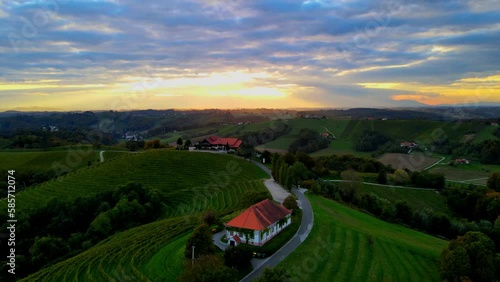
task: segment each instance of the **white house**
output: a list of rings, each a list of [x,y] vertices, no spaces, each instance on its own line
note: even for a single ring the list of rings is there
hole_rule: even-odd
[[[292,212],[283,206],[267,199],[251,206],[226,224],[226,236],[231,246],[235,246],[241,243],[245,243],[253,245],[260,246],[264,244],[280,232],[289,225],[291,224],[291,214]]]

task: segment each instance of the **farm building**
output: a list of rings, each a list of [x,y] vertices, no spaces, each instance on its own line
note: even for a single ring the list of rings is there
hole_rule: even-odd
[[[469,160],[465,159],[456,159],[455,162],[455,164],[469,164],[470,162]]]
[[[268,241],[279,233],[291,223],[291,214],[292,212],[283,206],[267,199],[251,206],[226,224],[226,236],[231,246],[236,246],[241,243],[245,243],[258,246],[264,245]]]
[[[418,147],[418,144],[414,142],[410,141],[405,141],[407,142],[402,142],[400,145],[400,147],[408,148],[409,149]]]
[[[223,138],[215,136],[211,136],[199,142],[199,147],[203,149],[210,149],[221,150],[232,149],[236,149],[242,144],[242,140],[241,140],[237,138]]]

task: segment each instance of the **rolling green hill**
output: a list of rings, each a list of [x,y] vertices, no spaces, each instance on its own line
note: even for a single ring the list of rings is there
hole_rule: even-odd
[[[355,142],[364,130],[376,131],[397,141],[416,141],[425,146],[429,146],[435,139],[446,137],[451,140],[461,141],[465,135],[473,133],[475,137],[472,142],[478,142],[490,138],[495,138],[492,134],[492,127],[485,124],[475,123],[467,123],[420,120],[358,120],[336,119],[292,119],[286,121],[292,128],[291,132],[273,141],[260,146],[259,149],[270,149],[287,150],[289,145],[297,136],[301,128],[308,128],[320,132],[330,132],[334,134],[336,138],[328,148],[318,151],[312,154],[314,156],[349,153],[366,157],[370,156],[370,153],[362,152],[357,152],[354,147]]]
[[[182,270],[184,246],[188,236],[199,219],[199,212],[206,210],[210,206],[225,213],[236,209],[244,193],[248,191],[267,191],[261,180],[268,176],[264,171],[247,161],[227,155],[194,152],[163,150],[158,150],[125,155],[111,161],[98,164],[18,194],[16,200],[21,211],[32,205],[42,205],[54,197],[61,199],[72,199],[80,195],[115,189],[120,185],[132,181],[141,182],[147,187],[161,190],[166,196],[164,220],[155,222],[115,234],[97,245],[78,255],[43,269],[26,278],[25,281],[148,281],[174,281]]]
[[[292,277],[296,277],[301,281],[440,281],[437,263],[441,250],[447,246],[446,241],[401,226],[388,223],[330,200],[314,195],[308,196],[314,211],[314,226],[309,236],[294,252],[277,266],[288,270]]]

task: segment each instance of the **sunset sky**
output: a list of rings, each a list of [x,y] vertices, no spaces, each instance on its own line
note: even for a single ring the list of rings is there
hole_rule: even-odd
[[[382,0],[307,0],[247,0],[133,1],[50,0],[46,1],[1,1],[0,9],[0,110],[73,110],[199,108],[226,108],[349,107],[381,107],[453,104],[500,103],[500,0]]]

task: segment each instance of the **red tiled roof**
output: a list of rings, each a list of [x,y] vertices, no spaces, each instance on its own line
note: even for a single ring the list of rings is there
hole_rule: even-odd
[[[235,138],[227,137],[229,138],[223,138],[215,136],[211,136],[206,139],[206,140],[209,144],[214,145],[228,145],[231,147],[238,147],[241,145],[242,141],[241,139]]]
[[[253,205],[244,211],[236,217],[227,223],[226,226],[248,229],[253,230],[262,230],[264,229],[273,223],[283,218],[289,214],[291,214],[291,211],[281,205],[277,204],[270,200],[267,199]]]

